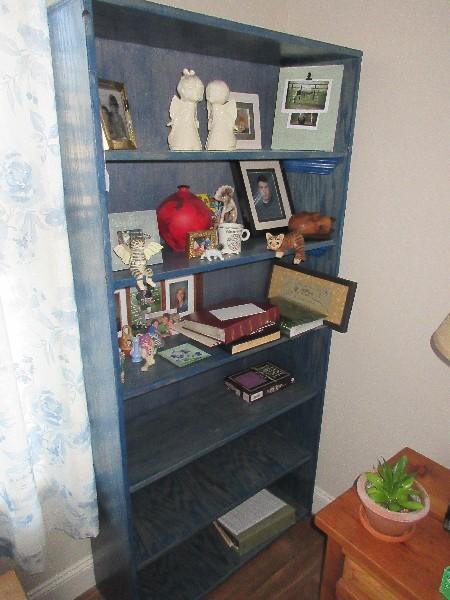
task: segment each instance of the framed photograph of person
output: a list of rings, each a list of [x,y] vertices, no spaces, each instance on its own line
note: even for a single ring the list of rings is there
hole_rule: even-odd
[[[123,326],[130,326],[132,318],[131,303],[131,292],[130,288],[123,288],[114,292],[115,308],[116,323],[116,327],[118,336],[122,330]]]
[[[201,305],[202,299],[202,279],[201,275],[190,275],[164,281],[165,303],[165,311],[175,312],[181,317],[191,313],[198,309]]]
[[[240,192],[239,196],[244,204],[242,208],[245,219],[254,235],[287,226],[293,211],[287,188],[279,161],[240,161],[239,166],[239,176],[241,180],[239,187]]]
[[[130,294],[131,300],[130,304],[131,316],[131,324],[134,331],[141,332],[147,328],[149,323],[156,318],[161,317],[165,311],[165,287],[158,280],[153,287],[147,286],[147,290],[140,290],[135,287],[130,289]]]
[[[188,258],[200,258],[205,251],[217,248],[218,241],[217,236],[217,229],[211,229],[209,230],[204,230],[192,232],[188,232],[186,238],[186,254]]]
[[[108,145],[105,149],[113,150],[137,149],[136,138],[132,122],[126,91],[123,83],[99,79],[98,83],[100,106],[100,114],[103,136],[103,143]]]
[[[259,96],[255,94],[235,92],[230,92],[230,99],[236,100],[237,114],[237,118],[235,124],[236,129],[235,133],[237,150],[250,149],[261,149],[261,132],[259,102]]]

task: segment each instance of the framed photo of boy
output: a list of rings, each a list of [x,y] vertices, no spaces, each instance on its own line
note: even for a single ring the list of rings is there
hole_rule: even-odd
[[[235,126],[236,150],[248,149],[261,149],[261,128],[260,121],[259,98],[257,94],[234,92],[230,92],[230,99],[236,100],[237,116]]]
[[[242,199],[245,204],[243,208],[250,228],[253,234],[283,227],[287,227],[289,219],[292,215],[292,207],[279,161],[240,161],[239,166],[242,182]]]
[[[126,91],[123,83],[99,79],[98,84],[100,107],[100,115],[102,127],[102,131],[107,144],[107,149],[112,150],[137,149],[135,134],[132,123]]]

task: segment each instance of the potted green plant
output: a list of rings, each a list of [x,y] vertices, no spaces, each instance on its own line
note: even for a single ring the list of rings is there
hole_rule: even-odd
[[[374,471],[361,474],[357,482],[357,492],[364,506],[365,512],[362,516],[363,524],[365,523],[364,515],[368,522],[368,529],[373,533],[377,532],[383,536],[389,536],[394,541],[401,541],[412,533],[416,524],[428,514],[430,507],[430,502],[428,494],[421,484],[416,481],[416,474],[406,472],[407,458],[404,454],[393,465],[383,459],[378,462],[378,467]]]

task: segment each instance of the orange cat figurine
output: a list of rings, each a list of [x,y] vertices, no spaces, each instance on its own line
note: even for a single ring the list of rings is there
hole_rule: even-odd
[[[294,249],[294,256],[293,263],[296,264],[306,260],[304,246],[304,239],[302,234],[298,232],[290,232],[284,235],[283,233],[276,235],[267,232],[266,235],[267,245],[267,249],[275,251],[275,256],[278,258],[282,258],[288,249]]]

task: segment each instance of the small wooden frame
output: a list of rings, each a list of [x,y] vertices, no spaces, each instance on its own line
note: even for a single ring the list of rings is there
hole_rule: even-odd
[[[327,275],[292,265],[284,265],[274,264],[269,285],[268,299],[280,297],[290,302],[302,305],[308,308],[327,315],[324,324],[339,332],[343,333],[347,331],[354,298],[356,290],[357,283],[344,279]]]
[[[203,230],[192,232],[188,232],[186,238],[186,254],[188,258],[199,258],[205,250],[217,248],[218,241],[217,236],[217,230],[213,229],[208,230]]]

